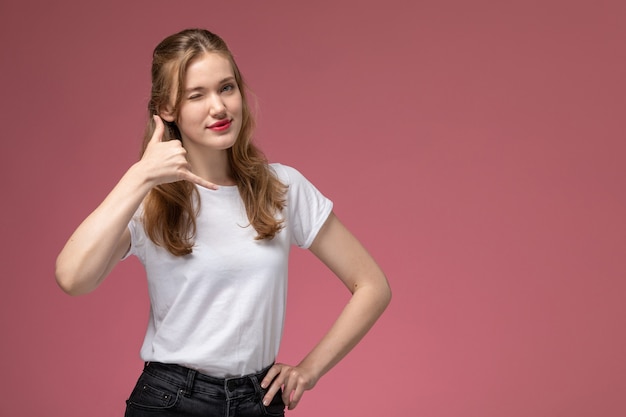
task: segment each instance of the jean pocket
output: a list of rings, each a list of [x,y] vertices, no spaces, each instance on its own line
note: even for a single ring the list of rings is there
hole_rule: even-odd
[[[268,390],[262,390],[261,403],[261,407],[263,411],[265,416],[279,417],[283,417],[284,413],[285,405],[282,399],[282,389],[278,389],[280,390],[276,393],[268,406],[265,406],[262,402],[262,400],[267,391]]]
[[[130,397],[127,401],[127,405],[130,407],[145,409],[168,409],[173,407],[178,403],[180,392],[177,387],[151,377],[144,374],[141,376]]]

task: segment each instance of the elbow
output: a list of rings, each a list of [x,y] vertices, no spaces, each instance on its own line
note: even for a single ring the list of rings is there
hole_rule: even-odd
[[[381,270],[379,277],[376,281],[375,291],[378,305],[380,309],[381,314],[387,308],[391,301],[392,297],[392,292],[388,280],[383,272]]]
[[[69,276],[61,272],[57,269],[55,272],[55,276],[57,284],[63,292],[69,295],[74,296],[80,295],[80,293],[77,289],[73,279]]]
[[[58,285],[62,291],[69,295],[73,296],[77,296],[86,293],[80,284],[80,279],[73,273],[66,268],[57,260],[55,268],[55,278]]]
[[[392,298],[392,293],[391,288],[387,280],[385,278],[385,284],[381,289],[380,291],[381,303],[385,310],[390,303]]]
[[[380,315],[384,312],[390,303],[392,298],[392,292],[389,284],[384,274],[382,272],[374,282],[370,282],[369,284],[360,286],[361,285],[356,284],[353,289],[353,295],[360,290],[364,290],[364,294],[368,294],[372,306]]]

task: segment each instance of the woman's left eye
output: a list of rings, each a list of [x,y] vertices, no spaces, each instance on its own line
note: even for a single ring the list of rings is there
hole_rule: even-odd
[[[226,84],[226,85],[222,87],[222,91],[225,92],[226,92],[234,90],[234,85],[232,84]]]

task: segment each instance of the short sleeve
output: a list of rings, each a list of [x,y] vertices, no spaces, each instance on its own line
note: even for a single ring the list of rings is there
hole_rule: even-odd
[[[142,208],[140,207],[135,214],[129,223],[128,227],[130,234],[131,239],[130,247],[127,253],[123,256],[122,260],[126,259],[132,255],[137,256],[143,263],[145,259],[145,247],[144,243],[146,238],[142,222],[141,221]]]
[[[286,227],[290,234],[291,243],[305,249],[309,247],[313,242],[319,231],[332,211],[333,205],[332,201],[326,197],[309,181],[298,171],[291,167],[279,164],[271,164],[280,181],[288,186],[285,212],[287,223]]]

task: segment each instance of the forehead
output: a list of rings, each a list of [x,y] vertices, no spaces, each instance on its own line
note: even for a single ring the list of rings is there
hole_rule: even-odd
[[[189,63],[185,76],[185,89],[192,88],[199,86],[208,86],[219,83],[228,78],[234,77],[234,72],[230,61],[222,55],[217,53],[206,53],[199,56]]]

